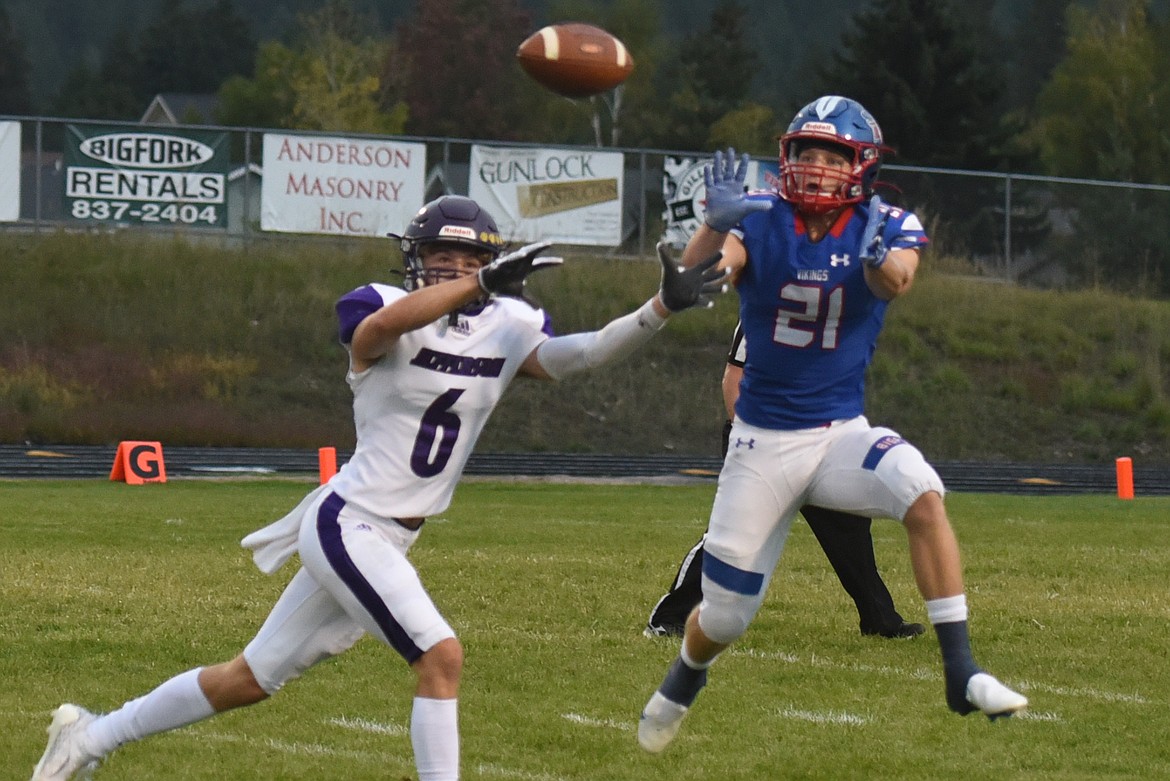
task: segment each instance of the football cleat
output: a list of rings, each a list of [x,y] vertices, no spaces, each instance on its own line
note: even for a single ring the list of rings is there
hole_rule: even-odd
[[[1006,718],[1027,707],[1028,701],[1026,697],[1006,687],[991,675],[981,672],[972,676],[968,681],[966,688],[966,697],[968,702],[993,720],[1002,717]]]
[[[872,636],[876,635],[889,639],[900,639],[916,637],[925,633],[925,626],[920,623],[913,623],[903,621],[900,625],[891,629],[873,630],[862,629],[861,635]]]
[[[659,625],[648,623],[643,631],[643,635],[648,638],[663,637],[683,637],[685,632],[685,628],[683,624],[668,623]]]
[[[675,737],[689,708],[665,698],[659,691],[655,691],[642,712],[638,728],[638,742],[643,749],[651,753],[659,753],[665,749]]]
[[[91,754],[85,746],[84,736],[86,728],[97,717],[82,707],[66,703],[54,710],[52,722],[48,728],[48,746],[34,770],[31,781],[64,781],[89,779],[96,768],[99,757]]]

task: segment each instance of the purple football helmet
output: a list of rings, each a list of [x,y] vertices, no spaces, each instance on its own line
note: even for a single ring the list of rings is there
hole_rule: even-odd
[[[491,215],[470,198],[456,195],[445,195],[429,202],[418,211],[401,236],[391,235],[400,239],[405,269],[405,289],[412,290],[459,275],[449,271],[425,270],[418,250],[425,245],[438,242],[461,245],[482,252],[485,265],[498,257],[505,244]]]

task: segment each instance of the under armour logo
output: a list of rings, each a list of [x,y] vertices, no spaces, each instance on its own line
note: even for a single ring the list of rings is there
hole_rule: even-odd
[[[749,449],[754,449],[754,438],[748,440],[744,440],[737,437],[735,445],[736,449],[742,446],[745,446]]]
[[[831,254],[830,264],[833,268],[842,265],[846,266],[850,265],[850,256],[847,254],[843,255]]]

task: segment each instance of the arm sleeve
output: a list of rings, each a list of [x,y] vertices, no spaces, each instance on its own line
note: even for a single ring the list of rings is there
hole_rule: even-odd
[[[546,372],[555,380],[624,357],[646,342],[665,324],[665,320],[654,312],[651,299],[638,310],[613,321],[598,331],[573,334],[549,338],[537,348],[536,358]]]

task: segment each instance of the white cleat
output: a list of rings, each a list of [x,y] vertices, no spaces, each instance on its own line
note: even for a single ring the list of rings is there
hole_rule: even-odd
[[[1028,706],[1028,701],[1026,697],[1006,687],[990,674],[980,672],[974,675],[968,680],[966,691],[967,700],[992,720],[1001,717],[1009,717]]]
[[[687,712],[688,708],[666,698],[656,690],[642,712],[638,728],[638,742],[643,749],[651,753],[659,753],[665,749],[675,737]]]
[[[60,706],[53,712],[53,719],[48,729],[48,745],[33,773],[31,781],[64,781],[88,779],[96,768],[99,757],[93,755],[85,748],[84,733],[88,725],[95,720],[96,716],[83,708],[69,703]]]

